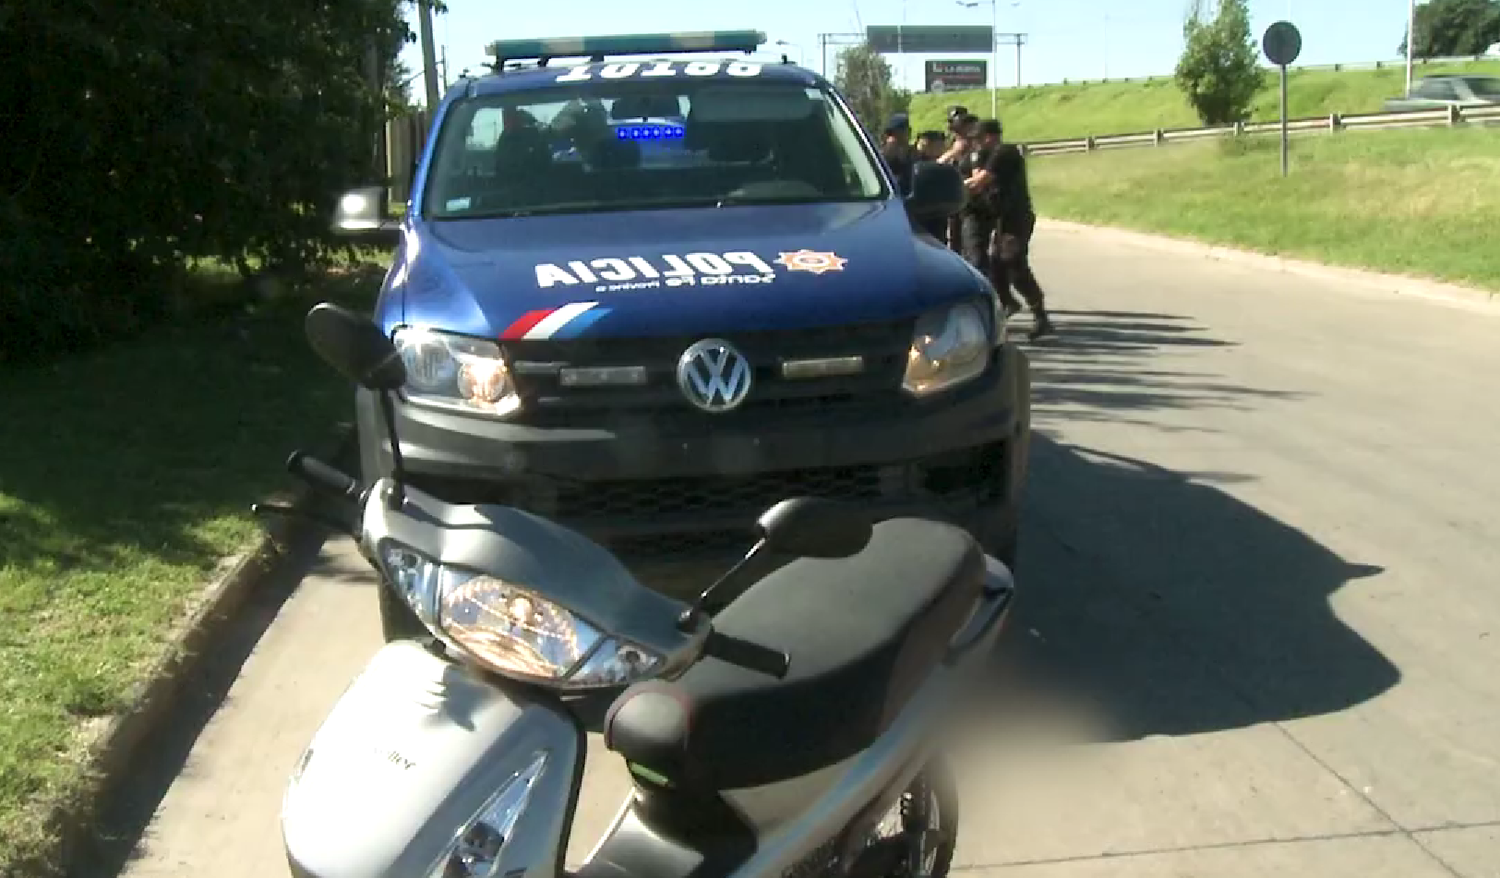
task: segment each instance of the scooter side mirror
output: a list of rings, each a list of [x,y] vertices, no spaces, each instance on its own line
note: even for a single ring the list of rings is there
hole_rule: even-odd
[[[393,342],[370,320],[345,308],[329,303],[320,303],[310,310],[304,321],[304,329],[311,347],[323,360],[348,379],[368,389],[376,391],[395,391],[405,383],[406,373],[403,361]]]
[[[760,516],[757,523],[765,549],[794,557],[833,559],[849,557],[859,553],[868,545],[873,533],[873,523],[863,510],[851,504],[820,498],[802,497],[780,501]]]

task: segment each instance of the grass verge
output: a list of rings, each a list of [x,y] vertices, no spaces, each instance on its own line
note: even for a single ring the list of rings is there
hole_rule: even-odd
[[[1006,127],[1007,138],[1015,142],[1075,138],[1149,131],[1158,128],[1193,128],[1201,124],[1170,75],[1148,81],[1036,86],[998,90],[998,112]],[[1372,70],[1344,71],[1292,71],[1288,80],[1289,118],[1312,118],[1336,113],[1349,114],[1380,112],[1386,99],[1404,92],[1404,69],[1398,66]],[[946,108],[958,103],[983,116],[989,114],[990,98],[986,89],[916,96],[911,104],[914,129],[944,129]],[[1268,72],[1252,109],[1252,121],[1271,121],[1279,118],[1279,78]],[[1463,72],[1500,73],[1500,60],[1447,65],[1421,65],[1416,76]]]
[[[85,750],[111,717],[128,706],[149,668],[163,655],[173,625],[190,611],[216,562],[251,545],[259,533],[246,508],[282,483],[281,461],[292,448],[324,440],[332,423],[351,414],[351,392],[333,372],[316,361],[304,341],[300,320],[311,302],[326,298],[367,307],[381,276],[370,265],[346,270],[208,323],[162,329],[119,346],[53,364],[1,373],[0,466],[0,874],[8,875],[51,850],[46,816],[54,806],[87,794]],[[234,282],[221,273],[206,279],[210,286]]]
[[[1277,138],[1271,137],[1031,158],[1028,168],[1039,212],[1049,217],[1156,232],[1267,253],[1433,278],[1500,291],[1500,265],[1493,231],[1500,226],[1500,130],[1464,128],[1365,132],[1295,138],[1291,142],[1291,174],[1280,178]]]

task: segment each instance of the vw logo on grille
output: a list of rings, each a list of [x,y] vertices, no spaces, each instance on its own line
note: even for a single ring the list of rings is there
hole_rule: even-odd
[[[753,370],[747,358],[726,341],[719,339],[706,339],[697,342],[686,349],[679,359],[677,369],[678,384],[687,399],[695,406],[707,412],[722,413],[738,407],[748,397],[753,381]]]

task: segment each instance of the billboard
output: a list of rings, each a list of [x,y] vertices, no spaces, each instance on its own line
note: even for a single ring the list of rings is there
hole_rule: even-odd
[[[936,53],[990,53],[994,47],[994,30],[990,25],[978,26],[867,26],[866,41],[876,52],[909,54]]]
[[[988,83],[988,62],[984,60],[927,60],[924,64],[924,74],[925,90],[930,93],[940,93],[953,90],[985,88]]]

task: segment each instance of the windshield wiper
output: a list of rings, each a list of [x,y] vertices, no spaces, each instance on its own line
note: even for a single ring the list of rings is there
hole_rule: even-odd
[[[482,220],[506,218],[516,218],[532,216],[535,212],[531,210],[499,210],[495,211],[454,213],[433,218],[439,221],[472,220]]]
[[[864,197],[818,195],[814,196],[738,196],[731,194],[718,198],[714,206],[721,208],[728,206],[763,206],[825,204],[846,203],[855,201],[872,200]]]

